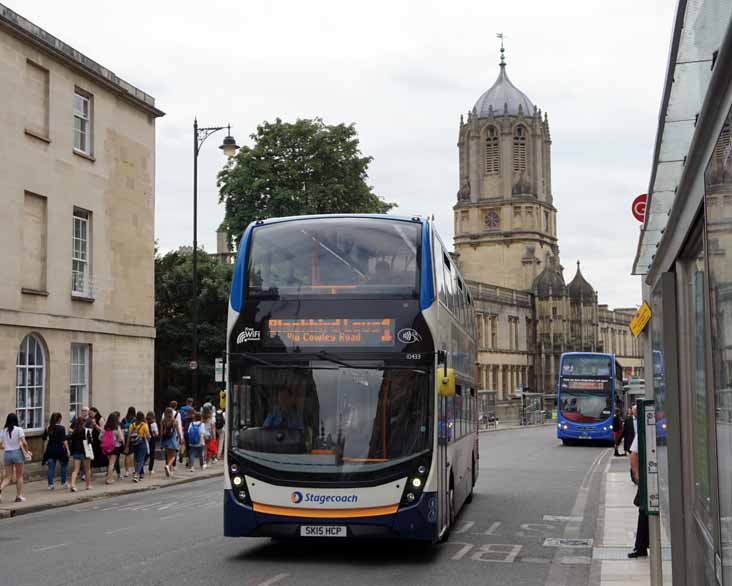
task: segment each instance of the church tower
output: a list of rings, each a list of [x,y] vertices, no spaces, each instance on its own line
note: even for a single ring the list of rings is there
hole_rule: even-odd
[[[481,96],[465,119],[461,115],[458,141],[460,189],[454,211],[455,250],[466,279],[530,292],[536,278],[551,258],[558,260],[556,209],[553,205],[551,186],[550,134],[548,119],[509,79],[502,45],[498,77],[492,87]]]

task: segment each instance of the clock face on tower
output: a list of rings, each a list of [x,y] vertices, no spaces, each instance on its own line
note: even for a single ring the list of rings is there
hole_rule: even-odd
[[[498,229],[500,226],[500,218],[498,214],[494,211],[489,211],[485,213],[484,222],[485,226],[489,229]]]

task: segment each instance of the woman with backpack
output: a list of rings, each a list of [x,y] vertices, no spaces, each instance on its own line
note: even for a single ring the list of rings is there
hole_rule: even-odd
[[[172,408],[169,407],[165,409],[160,426],[160,445],[165,451],[165,464],[164,468],[166,477],[172,476],[172,469],[176,459],[180,443],[180,428],[176,419]]]
[[[149,411],[146,416],[146,421],[148,425],[150,433],[150,439],[148,443],[148,454],[146,457],[146,461],[148,461],[148,470],[150,475],[152,476],[154,467],[156,443],[157,443],[159,436],[159,431],[154,412],[153,411]]]
[[[103,433],[101,437],[101,449],[108,459],[107,472],[105,482],[108,485],[113,483],[113,473],[116,467],[119,479],[119,458],[122,453],[122,449],[125,440],[124,435],[120,428],[118,414],[114,412],[109,415],[105,424]]]
[[[0,434],[0,444],[4,450],[4,476],[0,488],[0,498],[3,490],[10,484],[14,468],[16,481],[16,494],[15,503],[22,502],[26,500],[23,494],[23,473],[24,461],[32,456],[25,438],[24,430],[19,426],[19,422],[16,413],[8,413],[5,425]]]
[[[91,446],[91,429],[87,428],[83,418],[77,417],[74,427],[69,439],[70,450],[73,461],[70,490],[77,493],[76,483],[82,464],[84,468],[86,490],[91,490],[91,459],[88,457],[86,445]]]
[[[120,425],[124,435],[124,445],[126,446],[130,426],[135,422],[136,414],[136,407],[130,406],[125,417],[121,421]],[[128,454],[125,454],[124,463],[124,472],[123,476],[126,477],[129,475],[129,471],[132,461],[132,456]]]
[[[196,412],[194,415],[194,420],[190,425],[188,429],[188,440],[191,454],[190,459],[190,471],[193,472],[195,459],[198,458],[201,468],[205,470],[207,466],[204,462],[203,450],[206,449],[205,431],[205,427],[200,413]]]
[[[139,482],[143,477],[144,463],[147,452],[147,443],[150,438],[149,428],[145,419],[145,413],[137,410],[135,422],[130,425],[128,432],[126,448],[126,453],[134,456],[134,467],[133,482]]]
[[[42,439],[47,442],[42,461],[47,467],[48,490],[54,489],[54,480],[56,465],[60,463],[60,476],[62,487],[68,488],[67,477],[67,468],[69,460],[69,449],[65,427],[61,423],[62,417],[61,413],[55,412],[50,416],[48,426],[43,433]]]

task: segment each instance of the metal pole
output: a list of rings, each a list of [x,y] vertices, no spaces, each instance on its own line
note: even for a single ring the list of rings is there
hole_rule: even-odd
[[[197,281],[197,167],[198,145],[198,128],[197,119],[194,118],[194,129],[193,136],[194,140],[193,181],[193,245],[192,270],[192,359],[196,366],[192,370],[192,395],[198,399],[198,334],[197,330],[198,314]]]

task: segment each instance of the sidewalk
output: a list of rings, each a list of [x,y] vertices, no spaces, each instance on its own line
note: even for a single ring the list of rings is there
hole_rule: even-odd
[[[628,457],[613,457],[607,465],[594,545],[591,573],[591,585],[596,586],[614,586],[618,585],[639,586],[648,586],[650,582],[650,571],[649,558],[628,559],[627,555],[634,547],[638,510],[633,504],[637,487],[630,481]]]
[[[89,491],[85,490],[85,482],[77,479],[78,492],[74,493],[67,489],[62,488],[57,474],[54,490],[49,490],[46,479],[26,483],[24,487],[25,503],[15,503],[15,485],[11,484],[3,492],[0,502],[0,519],[31,513],[52,508],[67,506],[111,496],[115,496],[150,490],[158,489],[222,475],[224,471],[223,461],[209,465],[206,470],[201,470],[197,465],[194,472],[190,472],[183,464],[179,463],[173,477],[165,478],[164,465],[161,460],[156,460],[153,476],[145,468],[145,479],[135,484],[130,477],[121,479],[110,485],[105,484],[105,474],[101,472],[94,473],[92,487]],[[71,473],[69,469],[68,478],[70,479]]]

